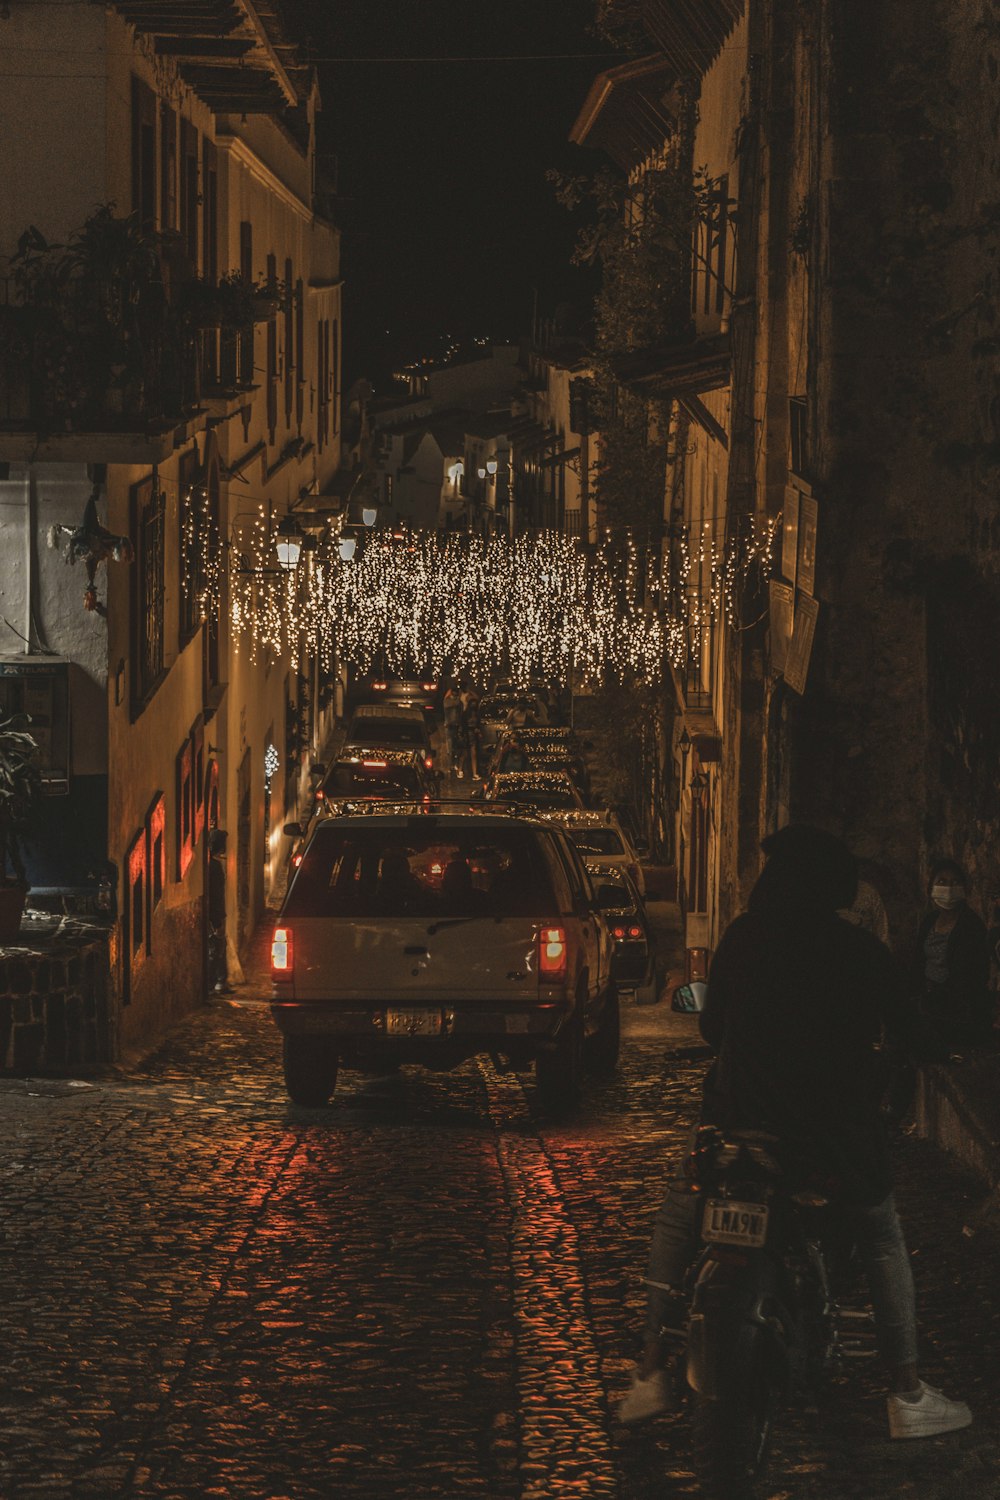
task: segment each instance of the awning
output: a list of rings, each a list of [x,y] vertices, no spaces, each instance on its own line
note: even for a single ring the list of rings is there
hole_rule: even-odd
[[[650,347],[619,358],[613,365],[614,375],[625,386],[639,395],[662,398],[694,396],[725,387],[730,383],[731,373],[730,339],[728,333],[700,339]]]

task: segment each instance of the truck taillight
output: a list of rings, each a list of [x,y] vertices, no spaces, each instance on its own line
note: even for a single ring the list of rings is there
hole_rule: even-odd
[[[640,939],[643,935],[641,927],[634,925],[628,929],[628,934],[631,939]]]
[[[288,979],[292,978],[293,958],[293,943],[292,930],[287,927],[277,927],[273,935],[271,949],[271,966],[272,974],[275,978]]]
[[[561,983],[566,979],[568,954],[565,929],[559,927],[541,928],[539,935],[539,978],[549,983]]]
[[[432,769],[434,764],[434,759],[432,755],[430,755],[425,757],[424,763],[426,769]]]
[[[325,800],[325,793],[322,787],[321,787],[316,790],[315,799],[317,802]]]
[[[624,940],[626,933],[625,928],[621,926],[616,926],[612,928],[612,935],[616,941],[620,941]]]

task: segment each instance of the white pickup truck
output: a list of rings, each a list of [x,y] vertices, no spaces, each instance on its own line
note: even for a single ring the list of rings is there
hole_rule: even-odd
[[[285,1079],[292,1101],[312,1108],[326,1103],[335,1088],[339,1066],[379,1072],[392,1062],[414,1062],[445,1070],[479,1053],[500,1054],[516,1069],[535,1064],[539,1093],[550,1112],[567,1112],[579,1099],[584,1066],[605,1074],[616,1068],[619,1048],[618,996],[611,978],[613,943],[582,859],[564,829],[528,814],[478,804],[378,804],[316,823],[278,917],[272,941],[273,1017],[282,1034]]]

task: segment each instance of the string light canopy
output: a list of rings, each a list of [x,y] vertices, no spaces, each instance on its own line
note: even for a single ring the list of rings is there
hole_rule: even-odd
[[[744,597],[769,577],[779,518],[748,517],[721,537],[713,523],[704,522],[643,559],[632,539],[606,542],[594,552],[560,532],[545,531],[518,536],[367,531],[361,548],[336,517],[306,565],[278,576],[253,567],[230,573],[230,609],[233,628],[247,644],[252,660],[261,652],[318,659],[323,672],[345,665],[360,673],[429,671],[437,677],[447,670],[480,682],[502,673],[522,682],[537,674],[553,681],[599,684],[610,677],[635,677],[658,683],[668,671],[698,665],[720,620],[741,629]],[[258,537],[251,547],[252,558],[262,552],[267,541]]]

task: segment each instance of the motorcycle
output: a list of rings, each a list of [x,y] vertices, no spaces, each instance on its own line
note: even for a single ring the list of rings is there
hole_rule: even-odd
[[[784,1143],[765,1131],[724,1132],[707,1125],[699,1130],[676,1189],[697,1195],[696,1223],[700,1224],[701,1248],[689,1272],[687,1346],[679,1364],[689,1402],[694,1467],[707,1500],[750,1500],[766,1469],[774,1419],[781,1403],[799,1392],[815,1393],[825,1372],[849,1358],[875,1356],[874,1327],[870,1310],[848,1307],[843,1300],[858,1274],[853,1249],[825,1186],[811,1182]]]

